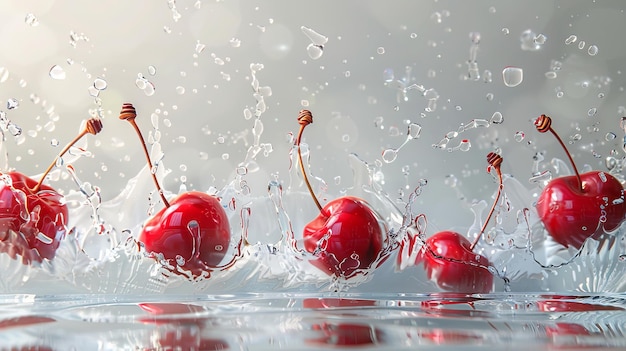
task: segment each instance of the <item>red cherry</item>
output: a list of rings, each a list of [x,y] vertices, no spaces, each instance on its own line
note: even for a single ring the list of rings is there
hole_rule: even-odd
[[[437,233],[426,240],[423,248],[417,256],[416,263],[424,263],[428,279],[432,280],[442,289],[448,291],[475,293],[487,293],[491,291],[493,286],[493,275],[486,269],[490,264],[488,259],[473,252],[471,248],[471,244],[467,238],[456,232],[448,231],[443,231]]]
[[[145,223],[138,240],[144,244],[147,251],[162,254],[164,258],[174,265],[181,259],[185,260],[177,263],[183,268],[191,271],[196,276],[209,269],[218,266],[226,254],[230,241],[230,229],[227,215],[219,202],[213,196],[200,192],[193,191],[184,193],[170,201],[170,206],[162,209]]]
[[[304,227],[303,233],[305,250],[315,255],[316,259],[311,261],[313,265],[330,275],[337,277],[350,278],[360,271],[370,268],[378,258],[383,250],[384,236],[382,221],[379,215],[373,211],[367,203],[362,199],[350,196],[341,197],[331,201],[322,208],[312,189],[305,171],[300,148],[301,137],[305,127],[313,122],[311,112],[307,110],[301,110],[298,119],[300,127],[296,142],[298,148],[298,160],[307,187],[320,212],[318,216]]]
[[[319,258],[312,261],[312,264],[330,275],[350,277],[355,271],[369,268],[376,259],[383,248],[383,236],[378,218],[363,200],[355,197],[346,196],[330,201],[316,218],[304,227],[304,246],[307,251],[316,254]]]
[[[165,207],[146,221],[138,238],[144,245],[146,251],[155,255],[155,257],[166,259],[171,266],[178,266],[189,271],[196,277],[217,267],[224,257],[229,247],[231,234],[228,219],[224,209],[216,198],[207,194],[195,191],[186,192],[174,198],[170,203],[164,196],[155,174],[152,173],[153,180]],[[134,128],[140,140],[149,166],[151,167],[152,163],[141,132],[135,122],[136,112],[132,104],[125,103],[122,108],[119,118],[128,121]],[[234,258],[230,263],[218,268],[224,268],[229,266],[234,262]]]
[[[487,155],[489,166],[488,171],[495,168],[499,181],[498,192],[485,222],[474,242],[470,243],[468,239],[457,232],[447,231],[439,232],[427,239],[416,257],[416,263],[423,263],[429,280],[433,281],[442,289],[447,291],[471,293],[489,293],[493,287],[493,276],[487,269],[491,264],[487,258],[479,254],[474,253],[473,249],[484,232],[500,197],[503,184],[500,166],[502,162],[501,156],[492,152]]]
[[[35,191],[38,182],[18,172],[8,172],[12,182],[11,186],[4,184],[0,186],[0,240],[3,247],[2,251],[8,252],[12,255],[17,254],[23,257],[24,262],[28,263],[33,261],[40,262],[44,259],[53,259],[62,239],[66,233],[66,225],[68,217],[68,208],[63,202],[63,197],[51,187],[43,184]]]
[[[579,249],[586,239],[594,235],[617,229],[625,219],[626,213],[626,207],[624,189],[620,182],[610,174],[598,171],[579,174],[571,156],[561,139],[551,127],[551,118],[542,114],[535,122],[538,131],[542,133],[549,131],[553,134],[564,149],[573,167],[575,175],[562,177],[551,180],[541,193],[536,205],[538,214],[546,229],[553,239],[564,246],[572,246]]]
[[[0,252],[5,252],[14,257],[20,255],[24,263],[40,262],[44,259],[51,260],[53,259],[62,239],[65,237],[68,218],[68,209],[64,202],[63,196],[50,186],[43,184],[43,182],[50,171],[55,167],[57,159],[63,155],[80,139],[88,133],[95,135],[101,131],[102,125],[101,120],[93,118],[87,121],[83,130],[59,154],[46,170],[39,181],[37,181],[18,172],[8,172],[4,175],[11,177],[0,183]]]

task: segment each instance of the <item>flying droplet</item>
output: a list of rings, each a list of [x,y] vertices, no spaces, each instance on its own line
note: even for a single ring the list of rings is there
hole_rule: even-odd
[[[608,132],[605,136],[605,140],[607,141],[611,141],[615,139],[616,139],[616,134],[612,132]]]
[[[28,13],[25,18],[25,23],[28,25],[32,27],[35,27],[39,25],[39,22],[35,15],[31,13]]]
[[[63,68],[57,65],[53,65],[55,66],[52,66],[49,72],[49,76],[54,79],[58,80],[62,80],[66,78],[66,73]]]
[[[588,53],[590,56],[594,56],[598,54],[598,47],[595,45],[590,45],[588,49]]]
[[[408,127],[408,137],[411,139],[416,139],[420,137],[422,128],[421,125],[415,123],[411,123]]]
[[[587,115],[588,113],[588,117],[592,117],[596,115],[597,111],[597,108],[594,107],[589,109]]]
[[[94,81],[94,85],[93,83],[94,88],[100,91],[105,90],[107,87],[107,83],[104,79],[100,78],[96,78]]]
[[[397,150],[395,149],[385,149],[382,155],[383,161],[387,163],[391,163],[395,161],[397,157]]]
[[[576,42],[577,38],[577,36],[575,35],[571,35],[565,40],[565,44],[568,45],[572,44],[572,43]]]
[[[231,46],[232,47],[236,48],[240,47],[241,43],[241,40],[237,38],[231,38],[229,42]]]
[[[503,79],[504,83],[507,87],[515,87],[522,83],[523,79],[523,69],[517,67],[507,66],[502,72]]]
[[[521,131],[517,131],[514,136],[515,141],[518,142],[519,142],[523,141],[525,137],[525,133]]]
[[[312,29],[304,26],[301,26],[301,31],[311,40],[312,44],[319,46],[321,46],[325,45],[328,41],[328,37],[325,36],[318,33]]]
[[[501,112],[495,111],[490,120],[490,123],[497,124],[501,124],[503,121],[503,116]]]
[[[17,109],[19,106],[19,102],[17,99],[13,98],[9,98],[7,101],[7,109],[11,110],[13,109]]]
[[[323,54],[323,46],[319,45],[316,45],[312,43],[307,46],[307,54],[308,54],[310,58],[315,60],[320,58]]]

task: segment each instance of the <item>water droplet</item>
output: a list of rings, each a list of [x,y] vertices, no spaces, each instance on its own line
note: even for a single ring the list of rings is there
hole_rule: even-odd
[[[501,30],[504,35],[508,35],[510,32],[511,31],[507,28],[505,27],[501,29]]]
[[[605,140],[608,141],[610,141],[616,139],[616,134],[612,132],[608,132],[605,136]]]
[[[557,73],[553,71],[549,71],[545,73],[545,77],[548,79],[553,79],[557,78]]]
[[[598,54],[598,47],[595,45],[590,45],[588,49],[588,53],[590,56],[594,56]]]
[[[408,137],[411,139],[416,139],[420,137],[421,132],[422,128],[421,125],[415,123],[411,123],[408,127]]]
[[[223,155],[222,153],[222,159],[224,160],[228,160],[230,156],[229,155],[228,153],[224,153]]]
[[[152,76],[154,76],[156,73],[156,67],[151,65],[148,68],[148,73]]]
[[[377,53],[382,55],[383,54],[385,53],[385,48],[383,47],[378,47],[377,49]]]
[[[231,38],[229,42],[231,46],[232,47],[237,48],[241,46],[241,40],[237,38]]]
[[[307,46],[307,53],[310,58],[316,60],[314,59],[319,59],[323,54],[323,46],[317,45],[316,45],[312,43]]]
[[[100,91],[93,86],[91,86],[87,88],[89,95],[93,97],[98,97],[100,93]]]
[[[490,120],[490,123],[497,124],[501,124],[503,121],[503,116],[501,112],[495,111]]]
[[[391,163],[395,161],[397,157],[397,150],[395,149],[385,149],[382,155],[383,161],[387,163]]]
[[[54,79],[58,80],[62,80],[66,78],[66,73],[63,68],[57,65],[53,65],[55,66],[52,66],[49,72],[49,76]]]
[[[521,131],[517,131],[514,136],[515,141],[518,142],[519,142],[523,141],[525,137],[525,133]]]
[[[523,69],[517,67],[507,66],[502,72],[503,79],[504,83],[507,87],[515,87],[522,83],[523,79]]]
[[[60,146],[58,145],[60,144],[59,140],[58,140],[54,138],[52,140],[51,138],[50,145],[54,147]]]
[[[198,40],[196,44],[195,49],[196,53],[201,53],[206,47],[207,46],[203,44]]]
[[[569,45],[577,41],[577,36],[575,35],[571,35],[565,40],[565,44],[568,45]]]
[[[584,41],[580,41],[578,45],[578,47],[580,50],[584,49],[586,42]]]
[[[537,44],[541,45],[545,43],[547,39],[547,37],[546,36],[542,34],[538,34],[534,39],[534,42]]]
[[[105,90],[107,87],[107,83],[104,79],[100,78],[96,78],[93,84],[94,88],[100,91]]]
[[[177,86],[176,89],[177,94],[182,95],[185,93],[185,88],[181,86]]]
[[[379,116],[375,118],[374,122],[374,126],[377,128],[384,129],[384,124],[383,126],[384,118],[383,116]]]
[[[311,41],[314,45],[322,46],[326,44],[328,42],[328,38],[325,36],[318,33],[312,29],[304,26],[301,26],[301,30]]]
[[[25,23],[28,25],[32,27],[35,27],[39,25],[39,22],[35,15],[31,13],[28,13],[25,18]]]
[[[7,109],[11,110],[16,109],[19,107],[19,102],[17,99],[13,98],[9,98],[7,101]]]
[[[469,140],[467,139],[463,139],[459,145],[458,148],[460,151],[465,152],[469,151],[471,147],[471,144]]]
[[[492,72],[489,70],[485,70],[483,73],[483,79],[484,83],[491,83],[493,80],[492,76]]]
[[[540,49],[541,48],[541,44],[537,43],[535,39],[537,38],[537,36],[532,30],[528,29],[523,32],[520,34],[521,49],[525,51],[536,51]]]
[[[597,108],[593,107],[595,108],[590,108],[587,113],[589,117],[591,117],[595,116],[597,112]]]

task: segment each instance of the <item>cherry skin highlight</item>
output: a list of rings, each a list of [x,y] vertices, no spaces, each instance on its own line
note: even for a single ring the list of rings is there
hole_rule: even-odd
[[[499,155],[490,151],[487,157],[489,165],[488,171],[495,170],[498,176],[499,186],[498,191],[489,213],[482,227],[480,232],[472,243],[464,236],[456,232],[450,231],[439,232],[427,239],[416,256],[415,264],[423,263],[427,277],[443,290],[461,293],[489,293],[493,287],[493,274],[487,269],[491,264],[487,258],[472,251],[482,236],[499,200],[503,186],[502,174],[500,168],[503,158]]]
[[[592,171],[580,175],[582,183],[582,192],[579,188],[576,176],[567,176],[554,179],[544,188],[537,202],[536,206],[539,216],[548,232],[554,240],[564,246],[572,246],[579,249],[586,239],[594,234],[617,229],[623,221],[626,210],[626,204],[624,200],[624,190],[620,182],[612,176],[606,173],[598,171]]]
[[[229,223],[226,212],[218,200],[214,197],[205,193],[194,191],[182,193],[170,201],[166,199],[154,173],[152,173],[153,180],[165,207],[145,222],[138,239],[143,244],[146,251],[158,258],[166,260],[170,266],[177,266],[188,271],[196,278],[205,273],[217,268],[224,268],[234,263],[234,259],[225,266],[218,267],[228,251],[231,236]],[[140,130],[135,121],[137,114],[132,104],[126,103],[122,106],[119,118],[128,121],[133,127],[140,140],[148,165],[152,168],[152,163]]]
[[[146,221],[140,234],[138,240],[143,243],[147,251],[160,254],[173,265],[179,264],[183,268],[189,270],[196,276],[203,272],[217,266],[222,260],[227,252],[230,241],[230,229],[227,216],[219,201],[212,196],[201,192],[191,191],[182,194],[170,201],[170,206],[162,209],[152,217]],[[185,261],[180,261],[181,257]]]
[[[330,201],[316,218],[304,227],[304,246],[307,251],[313,253],[320,258],[310,262],[315,266],[330,275],[350,277],[355,271],[369,268],[376,259],[383,248],[383,235],[378,218],[363,200],[355,197],[347,196]]]
[[[539,216],[547,231],[555,241],[566,247],[571,246],[578,249],[582,246],[586,239],[594,235],[615,230],[622,224],[626,215],[626,205],[623,185],[610,174],[599,171],[595,171],[579,174],[573,159],[560,138],[551,127],[551,119],[547,115],[542,115],[534,121],[538,132],[544,133],[549,131],[553,134],[564,149],[574,169],[575,175],[561,177],[551,180],[539,196],[536,207]]]
[[[417,256],[416,263],[423,263],[425,268],[428,279],[434,281],[439,288],[448,291],[474,293],[489,293],[493,287],[493,275],[485,268],[491,265],[487,258],[472,251],[471,244],[467,238],[456,232],[450,231],[443,231],[437,233],[426,240],[423,248]]]
[[[44,259],[53,259],[62,239],[66,234],[66,226],[68,218],[68,210],[60,194],[50,186],[42,184],[37,192],[33,190],[38,182],[18,172],[9,172],[5,174],[11,177],[12,186],[2,183],[0,187],[0,243],[3,252],[8,252],[13,258],[17,254],[22,256],[24,263],[40,262]],[[24,199],[20,192],[26,197]]]
[[[56,166],[57,160],[61,157],[78,141],[86,134],[98,134],[102,129],[102,123],[97,117],[87,120],[81,132],[68,144],[61,151],[52,163],[47,168],[39,181],[33,179],[15,171],[4,173],[5,181],[0,181],[0,252],[8,253],[13,259],[20,255],[24,264],[35,262],[41,263],[44,259],[53,260],[61,241],[66,235],[66,226],[68,219],[68,209],[64,202],[63,196],[51,187],[42,183],[50,171]]]
[[[305,182],[313,200],[320,211],[319,215],[304,227],[303,233],[305,250],[318,257],[310,261],[313,265],[328,274],[337,277],[350,278],[360,271],[371,268],[383,250],[384,238],[384,227],[383,222],[364,200],[356,197],[348,196],[341,197],[331,201],[322,208],[313,191],[303,164],[300,146],[302,135],[305,127],[314,122],[311,112],[307,110],[301,110],[298,117],[300,128],[296,141],[298,148],[298,162]]]

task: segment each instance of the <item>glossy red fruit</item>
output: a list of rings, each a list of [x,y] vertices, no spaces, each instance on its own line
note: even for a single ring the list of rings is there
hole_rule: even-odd
[[[139,241],[143,243],[148,252],[159,254],[173,266],[179,265],[184,269],[189,270],[196,276],[217,266],[223,259],[228,249],[230,241],[230,229],[227,216],[222,206],[216,198],[205,193],[193,191],[184,193],[170,201],[169,206],[162,209],[146,222],[139,236]]]
[[[623,187],[619,181],[610,174],[598,171],[593,171],[579,175],[583,186],[581,190],[576,176],[568,176],[556,178],[549,182],[540,195],[536,205],[538,214],[546,229],[555,241],[565,246],[580,248],[586,239],[594,234],[617,229],[624,220],[626,213],[626,205]]]
[[[544,114],[537,118],[534,123],[537,130],[541,133],[551,132],[564,150],[576,175],[557,178],[550,181],[541,194],[536,205],[539,216],[549,234],[560,244],[580,248],[586,239],[594,235],[612,231],[618,228],[626,217],[626,208],[624,192],[624,188],[618,180],[609,174],[598,171],[579,174],[572,157],[562,140],[551,126],[552,119]]]
[[[311,112],[307,110],[301,110],[298,117],[300,128],[296,141],[298,148],[298,161],[303,177],[311,196],[319,210],[320,214],[304,227],[303,233],[305,250],[318,257],[311,261],[313,265],[330,275],[345,278],[349,278],[355,275],[358,271],[370,268],[378,258],[383,249],[385,229],[383,222],[364,200],[356,197],[346,196],[331,201],[322,208],[310,185],[303,161],[300,147],[302,135],[305,127],[314,122]]]
[[[349,277],[353,275],[355,271],[370,268],[375,261],[383,248],[383,233],[378,217],[363,200],[355,197],[346,196],[330,201],[316,218],[304,227],[304,248],[319,258],[312,261],[313,265],[330,275]]]
[[[0,250],[8,253],[14,258],[16,254],[23,257],[24,263],[40,262],[44,259],[53,259],[61,241],[66,233],[66,225],[68,217],[68,210],[63,200],[63,196],[51,187],[41,184],[37,190],[32,190],[37,187],[37,181],[18,172],[9,172],[4,174],[10,176],[12,185],[0,181]]]
[[[493,287],[493,276],[487,268],[490,264],[489,260],[483,256],[472,252],[471,245],[468,239],[458,233],[450,231],[442,231],[428,238],[417,256],[416,263],[423,263],[428,279],[434,282],[442,289],[448,291],[474,293],[489,293]]]

